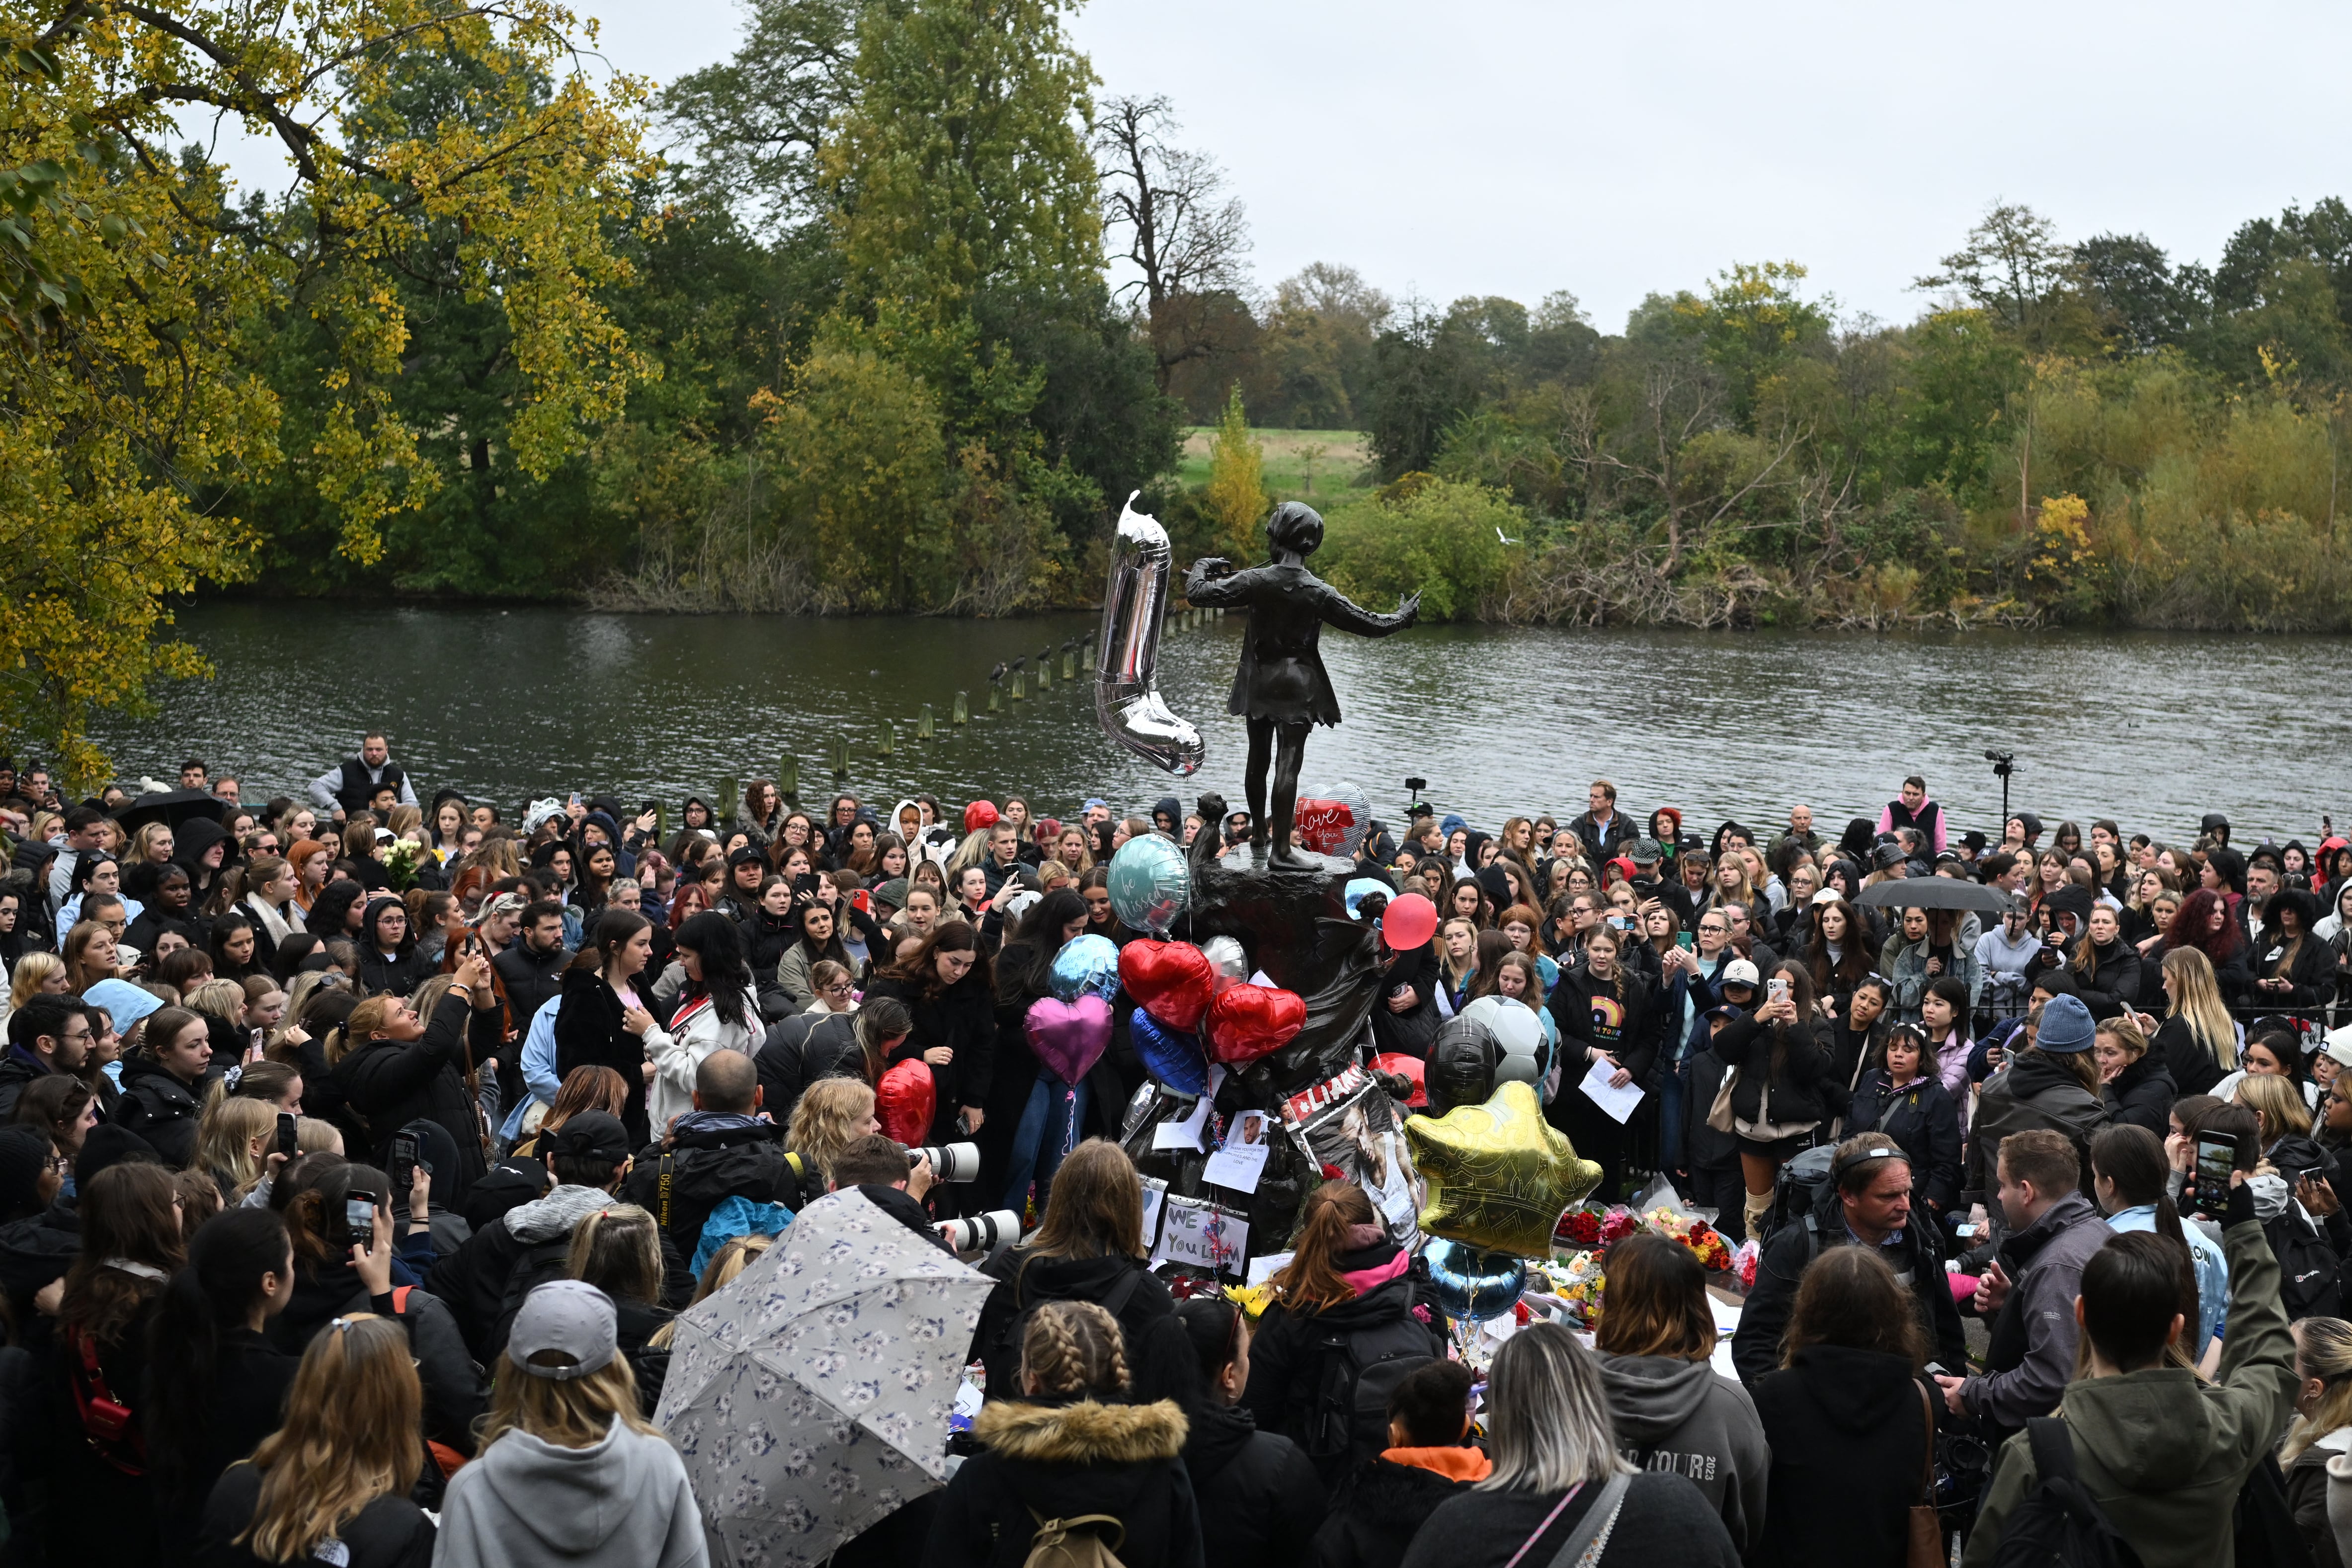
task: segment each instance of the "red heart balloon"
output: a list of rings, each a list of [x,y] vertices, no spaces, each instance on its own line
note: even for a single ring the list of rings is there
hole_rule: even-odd
[[[1137,940],[1121,948],[1118,965],[1121,984],[1146,1010],[1176,1030],[1195,1031],[1214,994],[1215,968],[1200,948],[1182,942]]]
[[[1245,1065],[1280,1047],[1302,1030],[1306,1018],[1306,1004],[1296,993],[1239,982],[1219,991],[1205,1016],[1211,1059],[1231,1066]]]
[[[929,1064],[919,1058],[911,1058],[894,1065],[885,1072],[876,1091],[876,1112],[883,1135],[905,1144],[921,1145],[928,1138],[936,1110],[936,1085]]]

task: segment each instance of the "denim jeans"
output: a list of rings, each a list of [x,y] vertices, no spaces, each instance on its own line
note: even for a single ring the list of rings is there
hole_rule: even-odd
[[[1042,1214],[1054,1173],[1076,1143],[1088,1101],[1086,1084],[1067,1085],[1050,1073],[1040,1070],[1024,1107],[1013,1140],[1007,1185],[1001,1206],[1022,1214],[1033,1178],[1038,1189],[1038,1207]]]

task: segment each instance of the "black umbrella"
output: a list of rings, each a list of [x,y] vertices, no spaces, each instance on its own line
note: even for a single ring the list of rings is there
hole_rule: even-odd
[[[1879,882],[1863,890],[1856,902],[1864,906],[1898,908],[1912,907],[1932,910],[1968,910],[2001,913],[2015,905],[2012,896],[2000,889],[1971,881],[1940,875]]]
[[[224,802],[202,789],[183,789],[141,795],[114,814],[116,819],[125,830],[132,830],[150,822],[160,822],[175,828],[186,821],[205,816],[218,821]]]

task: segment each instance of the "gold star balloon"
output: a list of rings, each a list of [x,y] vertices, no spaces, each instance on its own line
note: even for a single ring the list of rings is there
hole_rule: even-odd
[[[1501,1249],[1524,1257],[1549,1257],[1552,1234],[1561,1213],[1596,1188],[1603,1174],[1601,1164],[1578,1158],[1569,1138],[1545,1122],[1535,1090],[1527,1082],[1505,1082],[1485,1104],[1459,1106],[1441,1118],[1412,1116],[1403,1127],[1416,1166],[1428,1184],[1428,1203],[1419,1220],[1423,1232],[1487,1249]]]

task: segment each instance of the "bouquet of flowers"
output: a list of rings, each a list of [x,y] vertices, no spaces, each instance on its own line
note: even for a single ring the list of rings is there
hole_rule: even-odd
[[[1701,1219],[1684,1211],[1662,1205],[1653,1209],[1643,1217],[1648,1228],[1676,1240],[1692,1251],[1707,1269],[1714,1271],[1728,1271],[1732,1261],[1731,1251],[1713,1227]]]
[[[1565,1213],[1555,1231],[1555,1242],[1575,1247],[1605,1247],[1633,1234],[1641,1228],[1641,1223],[1632,1212],[1622,1205],[1614,1205],[1601,1211],[1580,1207]]]
[[[1760,1250],[1759,1245],[1753,1238],[1744,1241],[1733,1251],[1731,1266],[1739,1279],[1744,1289],[1753,1288]]]
[[[424,851],[423,847],[413,840],[404,838],[394,841],[385,847],[382,862],[393,890],[406,891],[415,886],[416,867]]]
[[[1551,1293],[1566,1303],[1572,1314],[1588,1328],[1597,1327],[1605,1278],[1600,1254],[1589,1252],[1564,1261],[1545,1262],[1539,1266]]]

